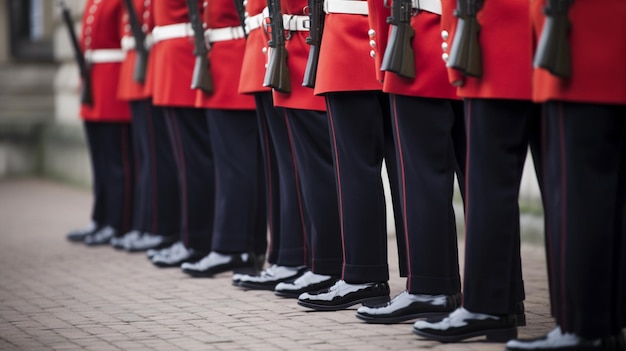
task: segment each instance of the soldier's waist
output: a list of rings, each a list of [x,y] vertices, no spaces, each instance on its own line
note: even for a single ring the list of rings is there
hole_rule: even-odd
[[[244,31],[241,26],[232,26],[234,27],[212,28],[206,29],[204,33],[206,41],[210,43],[240,39],[245,37]]]
[[[442,11],[442,9],[441,0],[412,0],[412,5],[413,9],[422,10],[441,15]]]
[[[327,13],[357,14],[360,15],[368,15],[367,1],[359,0],[324,0],[324,11]]]
[[[95,63],[101,63],[122,62],[125,57],[125,52],[120,49],[95,49],[93,50],[86,50],[84,55],[87,62],[92,64]]]
[[[187,22],[185,23],[178,23],[169,25],[159,26],[155,26],[152,31],[153,44],[162,41],[193,36],[194,32],[192,28],[191,23]]]

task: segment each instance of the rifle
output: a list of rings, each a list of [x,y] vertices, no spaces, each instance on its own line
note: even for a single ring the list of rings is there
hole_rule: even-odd
[[[482,59],[481,50],[478,41],[478,36],[480,29],[480,25],[477,20],[476,15],[482,5],[482,1],[479,5],[479,0],[457,0],[457,8],[454,15],[459,19],[450,51],[450,54],[447,66],[458,70],[468,76],[477,77],[482,77]]]
[[[387,17],[387,23],[391,25],[391,32],[389,42],[385,50],[380,70],[393,72],[402,77],[407,78],[415,78],[415,68],[414,53],[412,47],[412,40],[415,34],[410,22],[412,14],[412,0],[393,0],[391,16]]]
[[[569,78],[571,75],[571,51],[567,36],[571,25],[568,16],[568,10],[574,0],[548,0],[543,12],[547,15],[543,31],[539,39],[537,50],[534,60],[534,66],[546,69],[552,74],[561,78]]]
[[[70,11],[64,1],[59,1],[59,5],[61,8],[63,21],[67,27],[74,53],[75,59],[78,65],[80,74],[82,81],[80,99],[81,103],[91,106],[93,105],[93,99],[91,85],[90,69],[81,50],[74,27],[74,23],[71,17]]]
[[[310,45],[309,54],[304,74],[302,86],[314,88],[316,79],[319,58],[320,52],[321,40],[323,32],[325,16],[324,10],[323,8],[324,0],[309,0],[309,16],[310,22],[309,35],[306,39],[306,43]]]
[[[245,12],[245,8],[242,0],[234,0],[235,7],[238,14],[239,19],[244,33],[244,37],[247,39],[248,34],[246,31],[246,26],[245,21],[246,17]]]
[[[270,87],[279,92],[286,93],[291,93],[290,76],[286,61],[287,59],[287,52],[285,46],[285,32],[283,24],[283,19],[281,9],[280,0],[268,0],[269,15],[271,22],[270,26],[271,30],[271,36],[268,45],[271,49],[267,68],[264,79],[263,86]]]
[[[136,54],[133,78],[137,83],[144,83],[146,74],[148,58],[149,52],[145,45],[145,34],[142,29],[133,5],[132,0],[124,0],[127,10],[129,18],[129,22],[135,42],[135,50]]]
[[[187,0],[187,4],[191,25],[194,33],[194,56],[196,56],[191,85],[191,89],[200,89],[207,93],[213,93],[213,83],[209,68],[210,63],[207,57],[208,51],[208,44],[205,38],[203,25],[198,7],[197,0]]]

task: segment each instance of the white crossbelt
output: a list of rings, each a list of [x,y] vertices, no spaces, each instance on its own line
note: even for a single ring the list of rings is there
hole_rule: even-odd
[[[265,18],[269,17],[269,12],[268,7],[264,8],[262,12],[256,15],[249,17],[248,16],[245,20],[245,27],[246,33],[250,33],[250,32],[263,26],[264,24]]]
[[[133,36],[123,36],[121,40],[121,46],[122,50],[127,51],[133,50],[136,48],[136,44],[135,39]],[[145,42],[146,48],[150,48],[153,42],[153,39],[151,34],[147,34],[145,38]]]
[[[324,11],[327,13],[336,13],[351,14],[368,15],[367,1],[359,0],[324,0]]]
[[[191,26],[191,24],[187,22],[188,23],[180,23],[162,26],[157,26],[153,28],[152,33],[153,44],[161,41],[179,38],[183,38],[193,36],[194,32]]]
[[[283,14],[283,26],[285,30],[292,31],[309,31],[310,27],[310,20],[309,16],[297,15],[291,15]]]
[[[442,9],[441,0],[412,0],[412,8],[417,9],[441,15],[442,11]],[[396,1],[398,0],[393,0]]]
[[[95,50],[89,50],[85,51],[85,60],[90,63],[101,63],[122,62],[124,59],[126,54],[123,50],[119,49],[97,49]]]
[[[245,37],[243,28],[240,25],[235,27],[212,28],[205,30],[204,34],[206,40],[210,43],[225,41],[243,38]]]

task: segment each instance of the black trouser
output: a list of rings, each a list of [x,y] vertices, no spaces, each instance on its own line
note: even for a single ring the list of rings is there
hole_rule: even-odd
[[[181,222],[179,227],[181,238],[186,247],[202,252],[209,252],[211,248],[215,207],[215,185],[214,164],[209,141],[209,132],[203,109],[175,107],[164,107],[164,114],[176,163],[180,200]]]
[[[587,338],[597,338],[618,334],[626,324],[626,235],[625,231],[626,175],[626,106],[551,102],[545,105],[545,182],[548,219],[547,228],[550,244],[548,253],[552,291],[551,301],[557,324],[566,332],[571,332]]]
[[[212,250],[223,253],[241,253],[252,252],[258,254],[265,254],[267,247],[267,220],[265,204],[265,185],[256,115],[254,110],[234,110],[206,109],[206,117],[209,127],[209,138],[215,166],[215,216],[213,232]]]
[[[298,171],[294,163],[295,157],[289,141],[283,109],[279,107],[274,107],[271,92],[255,93],[258,127],[260,132],[266,178],[267,204],[270,227],[270,244],[268,252],[268,263],[284,266],[298,266],[307,264],[306,225]]]
[[[464,290],[464,307],[472,312],[499,315],[514,314],[519,302],[525,298],[521,267],[520,248],[520,217],[518,201],[521,179],[529,144],[533,155],[536,173],[541,175],[540,146],[540,113],[539,106],[529,101],[484,99],[467,99],[465,105],[468,151],[466,178],[466,228]]]
[[[383,159],[385,159],[391,190],[397,237],[404,237],[400,206],[397,195],[398,187],[398,179],[389,105],[389,96],[379,91],[332,92],[326,95],[334,165],[335,167],[344,255],[343,279],[348,283],[377,282],[387,281],[389,277],[387,254],[386,204],[381,173]],[[403,250],[399,247],[399,254],[401,261]]]
[[[406,243],[408,268],[407,290],[412,294],[452,294],[459,293],[461,289],[459,270],[456,223],[453,205],[454,183],[455,170],[463,169],[464,165],[458,165],[455,156],[455,145],[458,145],[459,152],[463,152],[465,139],[454,140],[452,132],[455,122],[463,123],[462,107],[454,109],[453,105],[463,103],[458,101],[395,95],[391,95],[391,108],[393,120],[393,128],[398,158],[398,167],[402,215],[406,235],[397,239]],[[459,180],[464,179],[463,173],[459,173]]]
[[[299,172],[303,198],[309,223],[307,235],[311,258],[309,266],[312,272],[325,275],[340,276],[343,261],[342,252],[341,234],[335,177],[328,124],[328,118],[326,112],[296,109],[285,109],[287,128],[289,132],[289,138],[296,156],[296,162]]]
[[[133,206],[134,165],[130,124],[126,122],[89,122],[85,121],[84,126],[88,142],[93,178],[93,186],[94,202],[92,212],[92,220],[101,226],[109,225],[115,228],[120,234],[129,230],[132,224]]]
[[[133,139],[135,147],[135,157],[137,166],[137,177],[135,203],[135,223],[134,228],[142,232],[169,236],[174,235],[179,235],[180,227],[180,202],[178,194],[177,171],[173,153],[163,113],[163,108],[153,106],[150,99],[131,101]]]

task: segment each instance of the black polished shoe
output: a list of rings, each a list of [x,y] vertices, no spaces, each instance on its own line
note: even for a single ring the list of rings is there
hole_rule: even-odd
[[[303,274],[307,270],[306,266],[290,267],[273,264],[268,268],[257,275],[242,275],[239,279],[238,286],[249,289],[262,290],[274,290],[277,284],[290,280],[294,280]]]
[[[439,321],[432,321],[420,320],[416,322],[413,327],[413,333],[427,339],[434,340],[445,343],[450,342],[457,342],[474,337],[485,336],[488,342],[504,342],[517,338],[516,315],[496,316],[473,313],[461,307],[457,309],[446,317]]]
[[[175,236],[171,236],[159,235],[145,232],[140,235],[129,239],[124,242],[124,249],[129,252],[135,252],[146,251],[152,249],[159,249],[167,247],[171,245],[175,242],[179,240],[179,238]]]
[[[181,240],[169,247],[163,250],[151,257],[151,262],[156,266],[161,268],[178,267],[185,263],[194,263],[206,256],[206,252],[199,252],[186,247]]]
[[[110,243],[113,248],[118,249],[123,249],[126,242],[127,241],[135,238],[140,236],[141,232],[137,230],[131,230],[120,237],[116,237],[112,238]]]
[[[84,242],[85,237],[94,233],[98,230],[100,229],[100,228],[97,223],[93,221],[83,228],[77,229],[72,231],[67,234],[66,235],[67,240],[71,241],[72,242]]]
[[[374,307],[362,306],[357,310],[356,317],[368,323],[388,324],[399,323],[414,319],[444,315],[450,313],[460,306],[461,302],[461,294],[449,295],[413,295],[405,291],[395,297],[387,304],[383,306]]]
[[[377,283],[349,284],[342,280],[338,280],[332,287],[325,291],[317,293],[304,293],[298,297],[298,304],[302,306],[321,311],[334,311],[346,309],[352,306],[360,303],[371,306],[381,305],[389,301],[390,288],[387,282]]]
[[[89,246],[107,245],[110,244],[111,239],[116,235],[116,230],[110,226],[106,226],[91,234],[87,235],[84,239],[84,243]]]
[[[532,350],[559,351],[578,351],[582,350],[589,351],[599,350],[606,351],[622,351],[626,349],[626,344],[623,333],[609,337],[596,339],[586,339],[571,333],[563,333],[560,327],[557,327],[543,337],[526,340],[512,340],[506,343],[506,351],[528,351]]]
[[[212,252],[195,263],[185,263],[181,265],[182,271],[194,277],[210,277],[217,274],[243,268],[256,267],[256,261],[253,256],[247,253],[235,254],[221,254],[216,252]]]
[[[303,275],[292,281],[288,281],[277,284],[274,290],[275,295],[288,298],[297,298],[304,293],[316,293],[328,289],[334,285],[340,278],[327,275],[316,274],[311,271],[307,271]]]

